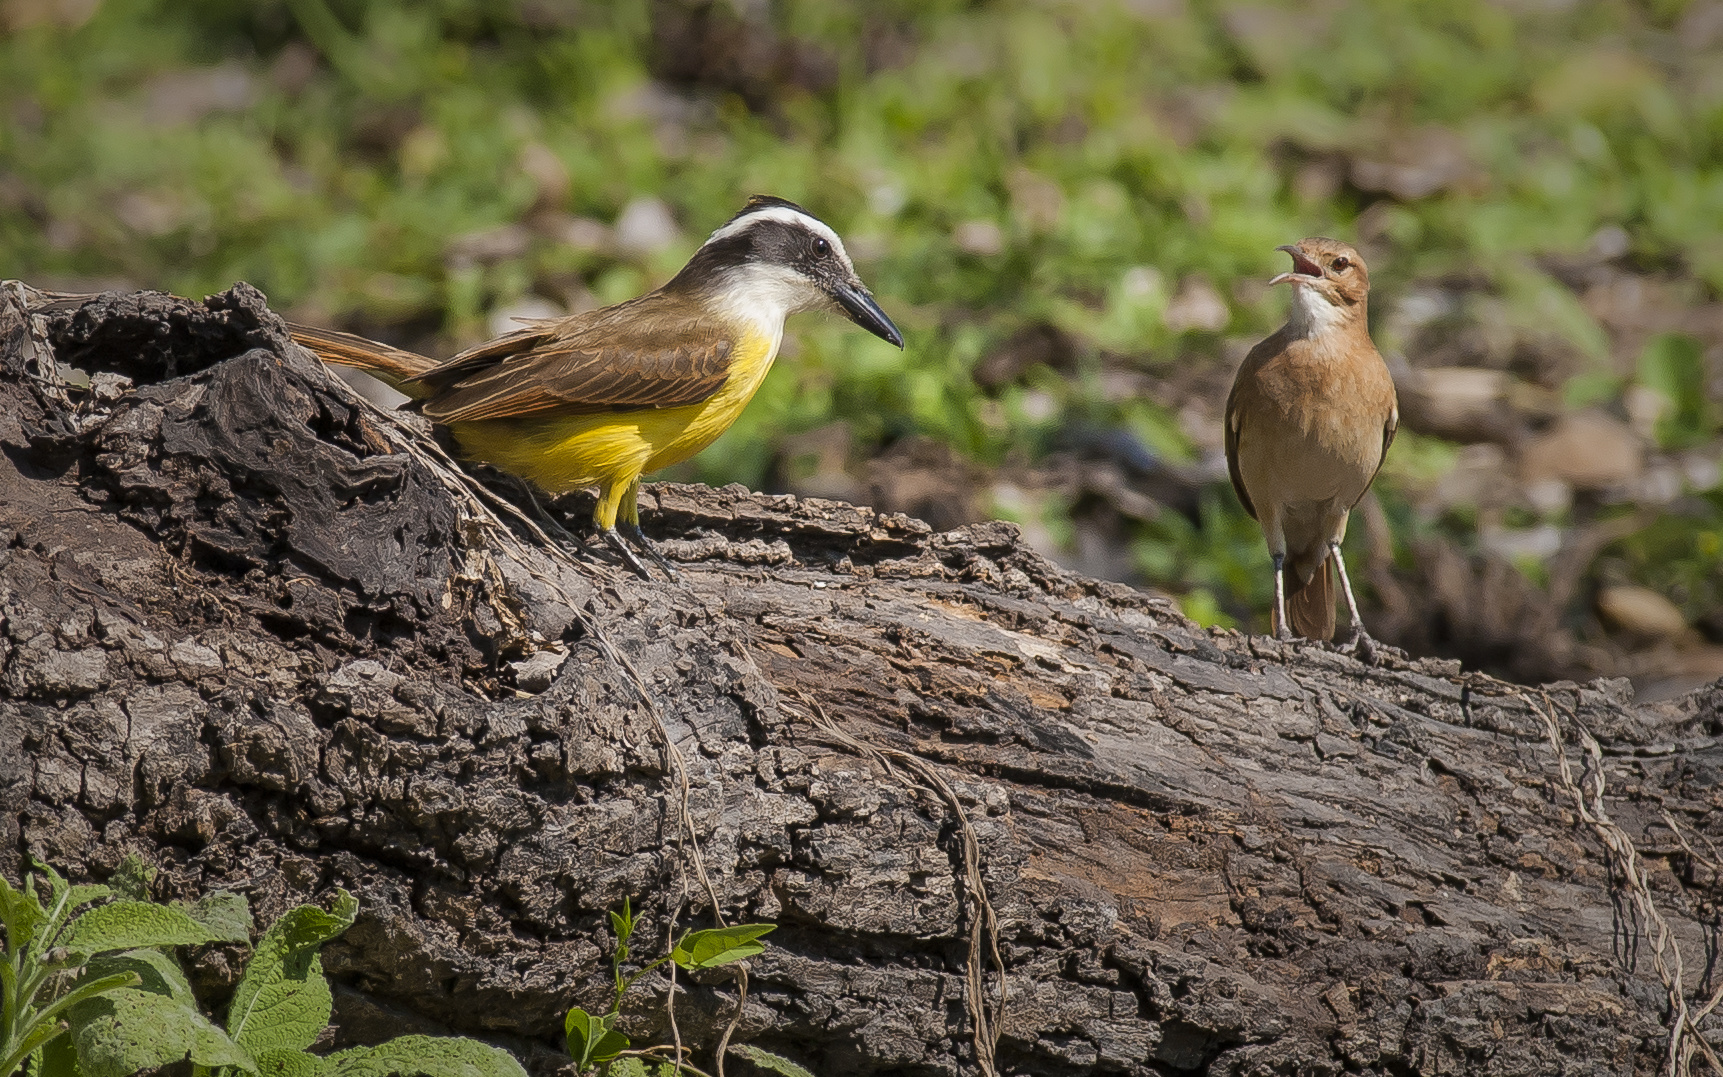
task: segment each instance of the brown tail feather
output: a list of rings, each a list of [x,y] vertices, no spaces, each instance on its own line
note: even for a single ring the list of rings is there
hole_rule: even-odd
[[[1302,582],[1302,573],[1296,570],[1290,560],[1286,566],[1285,579],[1287,614],[1293,633],[1314,640],[1331,640],[1336,628],[1335,600],[1333,583],[1334,569],[1331,554],[1326,556],[1308,583]]]
[[[357,368],[375,376],[399,391],[416,399],[426,396],[429,388],[413,380],[439,364],[437,360],[348,333],[290,323],[289,328],[292,339],[318,356],[324,362]]]

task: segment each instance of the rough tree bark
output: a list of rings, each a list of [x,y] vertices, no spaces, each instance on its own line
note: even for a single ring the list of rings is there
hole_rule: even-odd
[[[587,555],[573,557],[455,472],[411,418],[376,412],[289,343],[258,292],[242,285],[200,304],[153,293],[50,303],[11,283],[0,303],[0,866],[15,880],[29,854],[98,880],[134,851],[160,867],[161,897],[240,889],[264,918],[345,885],[362,898],[361,920],[326,956],[340,987],[335,1043],[439,1027],[493,1038],[548,1068],[565,1007],[605,997],[604,911],[633,895],[650,938],[712,921],[704,873],[726,919],[777,921],[735,1033],[829,1074],[972,1074],[993,1054],[1000,1074],[1653,1073],[1666,1068],[1674,996],[1698,1009],[1716,986],[1720,685],[1670,705],[1634,706],[1623,683],[1551,686],[1546,698],[1433,661],[1354,657],[1194,627],[1163,601],[1065,572],[1023,548],[1007,523],[936,534],[915,520],[835,503],[663,484],[648,497],[649,525],[686,567],[684,584],[643,583]],[[680,1035],[709,1053],[738,999],[735,980],[715,974],[678,990]],[[206,1002],[232,988],[237,954],[215,947],[194,962]],[[666,1038],[662,982],[629,1010],[637,1038]],[[53,374],[55,359],[96,375],[69,393]]]

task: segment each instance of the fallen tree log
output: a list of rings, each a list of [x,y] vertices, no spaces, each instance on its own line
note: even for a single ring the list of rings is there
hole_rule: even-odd
[[[1388,652],[1372,659],[1194,627],[1167,602],[1061,570],[1026,549],[1002,522],[938,534],[917,521],[842,504],[667,484],[648,489],[648,526],[685,568],[683,583],[644,582],[546,538],[535,522],[460,472],[412,417],[377,412],[290,342],[256,290],[240,285],[201,304],[153,293],[53,300],[11,282],[0,300],[0,867],[16,880],[34,855],[80,878],[103,879],[131,852],[158,866],[160,897],[241,890],[265,919],[343,885],[361,897],[360,921],[324,957],[340,988],[332,1046],[439,1028],[488,1037],[549,1068],[569,1004],[600,1008],[609,988],[605,912],[632,896],[648,942],[721,917],[779,924],[752,971],[735,1034],[827,1074],[1653,1073],[1709,1055],[1717,952],[1723,684],[1668,704],[1635,706],[1623,681],[1526,689]],[[675,987],[679,1034],[708,1060],[738,1005],[738,981],[718,972]],[[218,947],[196,956],[196,984],[213,1005],[233,988],[234,956]],[[638,1040],[668,1040],[661,980],[625,1024]],[[64,385],[55,362],[92,372],[84,389]]]

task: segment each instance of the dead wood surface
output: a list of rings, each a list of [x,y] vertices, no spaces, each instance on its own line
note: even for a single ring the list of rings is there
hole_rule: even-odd
[[[914,519],[828,502],[660,484],[644,500],[650,528],[685,565],[685,584],[644,583],[597,559],[572,559],[460,481],[410,419],[377,413],[290,344],[259,293],[242,285],[201,304],[151,293],[52,303],[13,284],[0,297],[0,843],[12,879],[31,855],[100,880],[132,851],[161,866],[161,897],[241,889],[264,919],[344,885],[361,896],[361,920],[325,957],[339,988],[335,1044],[435,1028],[488,1036],[548,1067],[566,1006],[604,1004],[604,912],[631,895],[645,910],[641,953],[658,952],[676,906],[683,926],[709,926],[712,911],[681,830],[680,771],[702,864],[726,919],[776,921],[736,1034],[828,1074],[971,1074],[989,1052],[1006,1074],[1657,1073],[1667,1065],[1670,997],[1652,957],[1655,927],[1561,779],[1539,696],[1432,661],[1355,657],[1196,628],[1163,602],[1063,571],[1025,549],[1007,523],[936,533]],[[1550,689],[1575,787],[1590,797],[1600,776],[1579,730],[1596,737],[1608,815],[1638,847],[1645,889],[1684,956],[1678,995],[1698,1010],[1715,986],[1720,686],[1655,707],[1633,704],[1622,681]],[[708,1057],[737,998],[733,979],[681,982],[679,1031]],[[205,1001],[218,1002],[237,977],[236,954],[217,947],[194,964]],[[630,1007],[630,1032],[666,1039],[661,984]],[[66,389],[52,374],[54,361],[98,373],[89,389]],[[997,918],[998,973],[975,879]]]

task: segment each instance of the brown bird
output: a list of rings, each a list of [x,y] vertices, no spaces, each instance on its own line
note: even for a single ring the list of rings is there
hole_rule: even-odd
[[[1275,571],[1274,631],[1277,638],[1331,639],[1336,628],[1331,564],[1338,571],[1350,618],[1353,645],[1367,638],[1340,552],[1349,514],[1373,481],[1393,440],[1398,422],[1397,398],[1390,372],[1369,336],[1367,320],[1368,271],[1355,248],[1333,239],[1315,237],[1277,248],[1292,255],[1292,271],[1275,276],[1269,284],[1291,283],[1294,294],[1286,325],[1252,349],[1239,369],[1225,409],[1225,447],[1231,480],[1244,507],[1261,525]]]

